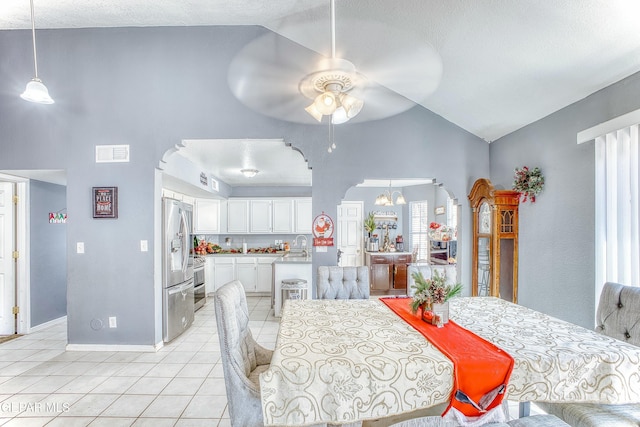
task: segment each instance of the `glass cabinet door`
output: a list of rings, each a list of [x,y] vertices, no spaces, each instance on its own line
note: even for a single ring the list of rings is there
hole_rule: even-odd
[[[478,247],[477,272],[477,296],[489,296],[491,287],[490,260],[490,237],[479,237],[477,243]]]

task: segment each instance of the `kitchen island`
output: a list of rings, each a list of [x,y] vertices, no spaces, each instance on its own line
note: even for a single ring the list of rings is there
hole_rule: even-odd
[[[279,318],[282,305],[282,291],[281,286],[283,280],[292,279],[303,279],[307,281],[307,298],[311,299],[313,296],[313,281],[312,260],[311,256],[296,256],[290,253],[285,256],[280,257],[273,261],[273,280],[272,303],[274,310],[274,315]]]
[[[409,252],[372,252],[366,251],[365,263],[369,270],[371,295],[407,294],[407,267],[412,261],[412,254]]]

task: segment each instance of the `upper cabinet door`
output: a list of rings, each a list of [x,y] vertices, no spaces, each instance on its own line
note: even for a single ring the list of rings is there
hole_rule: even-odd
[[[227,233],[247,233],[249,228],[248,226],[249,200],[237,200],[229,199],[227,203],[227,210],[228,214],[227,221]]]
[[[250,200],[250,233],[271,233],[272,201],[270,200],[257,200]]]
[[[310,198],[295,199],[295,228],[293,232],[303,234],[312,234],[312,224],[313,220],[312,215],[312,199]]]
[[[274,199],[272,209],[273,217],[272,226],[272,233],[286,234],[294,232],[293,218],[294,208],[294,204],[292,199]]]
[[[220,232],[220,200],[212,199],[198,199],[195,203],[195,210],[194,233],[198,234],[201,233],[212,234]]]

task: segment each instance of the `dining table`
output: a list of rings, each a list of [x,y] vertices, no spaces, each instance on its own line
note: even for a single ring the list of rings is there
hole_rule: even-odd
[[[265,426],[308,426],[327,423],[342,424],[371,420],[390,419],[416,413],[440,414],[448,405],[453,391],[454,364],[420,333],[377,299],[363,300],[287,300],[283,309],[281,322],[270,367],[260,375],[261,398]],[[582,402],[619,404],[640,402],[640,348],[523,306],[494,297],[458,297],[449,300],[450,320],[507,352],[515,360],[504,398],[515,402]]]

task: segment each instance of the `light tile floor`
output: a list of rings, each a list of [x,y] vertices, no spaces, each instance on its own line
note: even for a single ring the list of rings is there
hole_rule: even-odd
[[[194,325],[182,335],[156,352],[99,352],[65,351],[67,340],[66,324],[61,324],[0,344],[0,426],[161,426],[230,426],[213,304],[210,298],[208,304],[196,312]],[[280,320],[273,317],[270,308],[270,297],[248,297],[251,331],[259,343],[269,348],[274,348]]]
[[[0,426],[107,426],[111,427],[130,426],[230,426],[213,304],[210,298],[208,304],[197,312],[193,326],[182,335],[156,352],[99,352],[65,351],[67,340],[66,324],[61,324],[0,344]],[[274,317],[267,297],[248,297],[251,330],[257,341],[267,348],[274,348],[280,320]],[[509,402],[511,417],[517,417],[518,404]],[[531,414],[541,413],[533,404]]]

